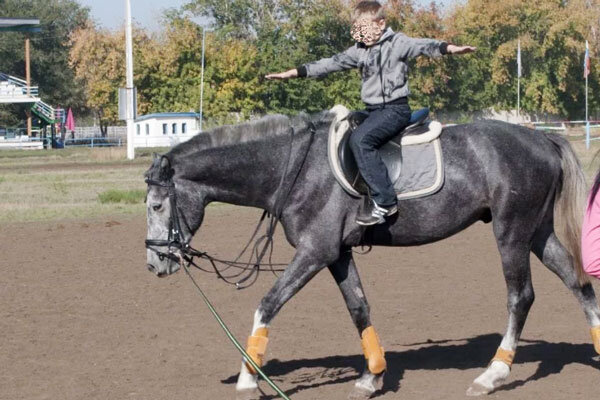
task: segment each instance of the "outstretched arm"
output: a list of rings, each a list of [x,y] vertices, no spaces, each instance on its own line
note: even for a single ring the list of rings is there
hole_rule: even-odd
[[[286,79],[298,77],[315,77],[324,76],[333,72],[340,71],[357,67],[358,63],[358,54],[355,45],[343,52],[328,58],[324,58],[281,73],[269,74],[264,77],[267,79]]]
[[[282,80],[299,77],[298,76],[298,70],[295,68],[284,72],[278,73],[269,74],[265,76],[265,78],[270,80],[277,79]]]
[[[442,41],[432,39],[418,38],[411,38],[401,34],[397,36],[395,44],[396,50],[402,58],[413,58],[423,55],[431,57],[439,57],[448,54],[463,54],[470,53],[476,50],[476,48],[471,46],[458,46]]]
[[[470,53],[476,51],[477,48],[472,46],[458,46],[450,44],[448,44],[447,49],[447,53],[450,54],[465,54]]]

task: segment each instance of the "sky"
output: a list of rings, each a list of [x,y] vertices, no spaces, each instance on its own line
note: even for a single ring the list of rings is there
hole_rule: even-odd
[[[179,8],[189,0],[131,0],[132,14],[133,21],[148,29],[156,31],[160,29],[161,17],[165,9],[174,8]],[[109,29],[114,29],[118,28],[124,24],[125,12],[125,0],[79,0],[80,4],[90,7],[92,18],[102,26]],[[454,3],[457,0],[437,0],[436,2],[444,6]],[[417,3],[423,5],[429,4],[432,0],[416,0]]]
[[[132,16],[134,22],[139,24],[146,28],[153,30],[159,30],[161,17],[165,9],[178,8],[189,1],[185,0],[131,0]],[[91,10],[91,15],[93,19],[105,28],[114,29],[118,28],[124,24],[125,20],[125,0],[78,0],[81,5],[88,6]]]

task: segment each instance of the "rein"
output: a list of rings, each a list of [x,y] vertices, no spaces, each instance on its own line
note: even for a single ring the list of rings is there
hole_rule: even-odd
[[[186,239],[182,230],[180,219],[186,225],[187,231],[192,233],[183,214],[179,211],[174,183],[172,177],[164,182],[146,178],[146,184],[167,188],[170,205],[170,212],[168,238],[165,240],[145,239],[146,248],[156,253],[162,262],[165,258],[180,263],[184,261],[202,271],[216,274],[218,278],[238,289],[245,289],[256,282],[261,271],[270,271],[276,275],[277,272],[283,272],[284,268],[277,269],[273,267],[283,267],[288,264],[272,263],[273,246],[275,229],[281,217],[284,207],[304,165],[314,138],[316,128],[311,120],[309,128],[310,137],[301,162],[284,194],[283,187],[289,172],[293,149],[295,130],[290,126],[290,141],[284,171],[275,194],[274,214],[264,211],[249,241],[234,261],[224,260],[211,256],[206,252],[200,251],[190,246],[191,237]],[[263,223],[268,219],[266,233],[255,241],[248,262],[239,261],[255,239]],[[212,270],[203,268],[194,262],[194,257],[206,260],[211,264]],[[236,273],[226,275],[223,273],[231,268],[239,269]],[[262,261],[269,251],[269,263],[263,265]],[[167,247],[167,252],[161,251],[155,247]],[[226,267],[220,271],[216,264],[222,264]],[[260,268],[265,265],[269,265],[268,269]],[[232,278],[239,278],[235,283]]]

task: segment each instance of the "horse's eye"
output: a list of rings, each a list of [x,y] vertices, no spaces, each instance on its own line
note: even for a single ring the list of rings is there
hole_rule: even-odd
[[[153,210],[156,211],[160,210],[162,206],[162,204],[160,203],[156,203],[152,205]]]

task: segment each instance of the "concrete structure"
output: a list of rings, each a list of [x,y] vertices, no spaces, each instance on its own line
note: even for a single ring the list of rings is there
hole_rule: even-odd
[[[134,141],[134,147],[170,147],[188,140],[199,133],[199,114],[195,113],[156,113],[142,116],[135,120]]]

